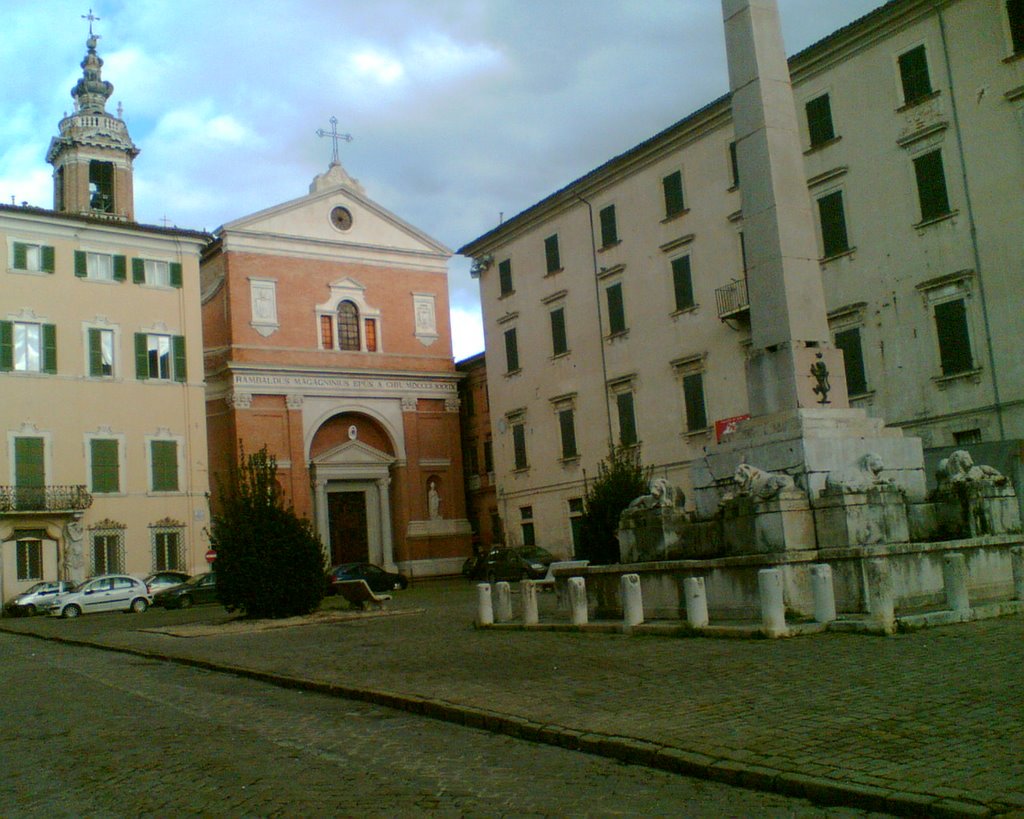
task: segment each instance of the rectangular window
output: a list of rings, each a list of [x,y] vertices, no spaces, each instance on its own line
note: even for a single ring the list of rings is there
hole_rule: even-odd
[[[582,543],[582,521],[584,510],[583,498],[569,498],[568,503],[570,530],[574,554],[577,554]]]
[[[184,564],[181,546],[183,542],[182,532],[178,529],[154,529],[153,534],[153,548],[154,552],[153,563],[153,571],[184,570]]]
[[[99,575],[120,572],[124,571],[124,542],[123,533],[119,530],[99,533],[94,533],[92,537],[92,548],[93,554],[92,566],[94,575]]]
[[[1006,9],[1010,32],[1013,53],[1018,54],[1024,52],[1024,0],[1006,0]]]
[[[512,274],[511,261],[507,259],[500,262],[498,267],[499,271],[500,296],[510,295],[513,291]]]
[[[568,349],[565,322],[564,308],[561,307],[551,311],[550,315],[553,355],[557,356],[566,353]]]
[[[532,506],[525,506],[520,508],[522,537],[524,546],[536,546],[535,531],[533,517]]]
[[[924,45],[920,45],[900,55],[898,61],[904,104],[909,105],[922,99],[932,93],[926,53]]]
[[[954,444],[958,446],[963,446],[982,443],[982,435],[979,427],[966,430],[958,431],[953,432]]]
[[[690,256],[683,256],[671,261],[676,311],[684,310],[695,306],[692,282]]]
[[[941,217],[950,213],[950,208],[944,173],[941,150],[935,150],[913,159],[918,192],[922,222]]]
[[[125,255],[114,255],[76,250],[74,254],[75,276],[79,278],[85,278],[103,281],[124,281],[126,277],[127,264]]]
[[[42,580],[42,540],[34,539],[18,539],[17,544],[17,579],[21,581]]]
[[[376,352],[377,349],[376,319],[365,319],[364,323],[365,333],[366,348],[368,352]]]
[[[114,493],[119,492],[119,442],[115,439],[90,439],[90,452],[91,474],[90,491],[94,493]]]
[[[859,327],[839,331],[835,333],[835,346],[843,352],[848,395],[852,396],[868,393],[865,364],[863,356],[861,334]]]
[[[523,422],[519,421],[512,424],[515,469],[520,470],[528,468],[525,433],[525,426]]]
[[[53,246],[14,242],[13,249],[12,268],[18,270],[53,273],[55,268],[55,254]]]
[[[823,246],[823,254],[826,259],[846,252],[850,250],[846,225],[842,191],[836,191],[817,199]]]
[[[14,439],[15,483],[17,507],[21,509],[40,510],[45,509],[45,439],[41,437],[19,437]]]
[[[484,471],[488,473],[493,473],[494,469],[493,458],[493,443],[491,439],[487,439],[483,444],[484,464]]]
[[[610,286],[606,289],[609,329],[610,336],[626,332],[626,322],[624,310],[624,302],[621,283],[617,283]]]
[[[561,442],[561,457],[564,459],[570,459],[578,456],[575,431],[574,414],[574,409],[570,407],[560,410],[558,414]]]
[[[735,141],[729,143],[729,154],[732,183],[733,188],[739,187],[739,171],[737,149],[737,145]]]
[[[179,490],[178,471],[178,445],[176,441],[150,441],[151,467],[151,491],[158,492],[175,492]]]
[[[741,267],[745,277],[748,270],[748,265],[744,234],[741,230],[738,235],[739,237],[739,241],[741,257]]]
[[[548,274],[561,270],[558,236],[555,234],[545,239],[544,246],[545,244],[546,270]]]
[[[599,214],[601,234],[601,247],[604,248],[618,243],[616,214],[614,205],[609,205],[602,209]]]
[[[625,446],[634,446],[638,441],[634,408],[633,392],[628,391],[615,394],[618,414],[620,445]]]
[[[806,103],[805,110],[807,120],[810,146],[816,147],[832,140],[835,136],[830,104],[830,98],[828,94],[823,94]]]
[[[110,213],[114,213],[114,166],[112,162],[96,160],[91,160],[89,164],[89,182],[90,208],[97,211]]]
[[[687,428],[690,433],[707,428],[708,424],[704,393],[703,372],[695,372],[683,376],[683,388]]]
[[[56,325],[20,322],[0,321],[0,371],[10,371],[56,373]]]
[[[479,457],[477,447],[477,443],[474,439],[467,442],[465,450],[466,457],[467,471],[468,475],[479,475]]]
[[[519,360],[517,338],[517,332],[515,328],[507,330],[504,335],[506,358],[506,372],[510,373],[518,371],[520,367]]]
[[[327,350],[332,350],[334,347],[334,328],[332,315],[320,315],[320,324],[321,348]]]
[[[186,381],[186,362],[185,339],[181,336],[139,333],[135,337],[137,378],[141,380],[149,379]]]
[[[180,263],[159,260],[132,258],[133,283],[146,284],[151,286],[174,287],[182,287],[182,267]]]
[[[934,311],[940,354],[941,367],[943,375],[953,375],[974,370],[974,365],[971,350],[969,329],[965,302],[962,298],[935,304]]]
[[[113,376],[114,342],[114,331],[108,329],[88,328],[89,360],[89,376],[94,377],[109,377]]]
[[[666,218],[671,217],[683,212],[685,209],[681,171],[676,171],[671,174],[663,178],[663,188]]]

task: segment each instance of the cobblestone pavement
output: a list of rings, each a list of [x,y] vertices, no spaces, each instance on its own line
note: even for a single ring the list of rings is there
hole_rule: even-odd
[[[333,697],[285,689],[227,675],[135,657],[61,645],[36,643],[0,634],[0,684],[5,696],[0,716],[0,799],[4,816],[167,815],[297,816],[446,814],[451,815],[642,815],[834,817],[864,815],[848,809],[822,809],[802,800],[683,777]]]
[[[463,581],[420,582],[394,599],[392,609],[423,608],[423,613],[314,626],[187,639],[137,630],[190,620],[224,621],[229,615],[215,608],[138,615],[95,615],[68,622],[42,618],[2,621],[5,628],[232,666],[333,685],[444,716],[557,743],[580,746],[637,761],[759,787],[899,811],[955,814],[1024,812],[1024,617],[1016,616],[885,637],[833,633],[783,640],[682,639],[593,634],[474,630],[475,587]],[[543,595],[543,605],[551,615],[552,595]]]

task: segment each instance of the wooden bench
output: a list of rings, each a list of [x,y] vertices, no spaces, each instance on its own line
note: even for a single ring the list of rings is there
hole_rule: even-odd
[[[377,594],[371,590],[365,580],[360,579],[340,582],[336,584],[337,591],[350,603],[362,609],[374,608],[381,610],[385,608],[385,602],[393,598],[388,594]]]

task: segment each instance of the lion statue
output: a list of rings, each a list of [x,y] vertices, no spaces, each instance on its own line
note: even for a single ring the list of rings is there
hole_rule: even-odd
[[[639,509],[670,508],[683,505],[685,498],[683,491],[668,482],[666,478],[657,478],[650,481],[648,494],[639,496],[631,501],[627,509],[632,510]]]
[[[825,492],[842,493],[861,493],[884,486],[891,486],[893,481],[880,475],[885,468],[883,458],[876,453],[867,453],[859,459],[852,469],[830,474],[826,477]]]
[[[776,498],[781,492],[794,489],[795,485],[792,477],[783,473],[771,473],[748,464],[740,464],[734,474],[734,480],[737,486],[736,496],[747,496],[764,500]]]
[[[993,467],[986,465],[976,465],[970,453],[965,450],[956,450],[947,458],[940,461],[936,475],[939,486],[964,483],[989,483],[999,486],[1005,486],[1008,482],[1007,477]]]

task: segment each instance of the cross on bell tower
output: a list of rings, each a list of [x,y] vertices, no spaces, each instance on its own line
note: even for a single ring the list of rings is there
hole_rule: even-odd
[[[332,115],[329,120],[331,126],[331,130],[327,131],[321,128],[315,132],[318,137],[326,137],[331,139],[333,144],[332,166],[340,164],[338,145],[338,141],[343,140],[350,143],[353,139],[353,135],[347,133],[339,134],[337,130],[338,119]]]

